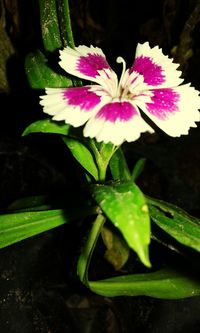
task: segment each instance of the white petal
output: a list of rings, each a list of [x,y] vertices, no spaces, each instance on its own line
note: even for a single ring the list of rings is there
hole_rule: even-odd
[[[81,45],[73,49],[69,47],[64,48],[60,53],[60,60],[59,65],[68,73],[83,79],[89,80],[97,83],[105,87],[109,90],[110,85],[112,90],[113,83],[115,87],[117,83],[117,77],[113,70],[110,67],[103,52],[100,48],[91,46],[89,47]]]
[[[118,118],[114,121],[110,121],[104,117],[98,117],[98,115],[101,111],[100,109],[96,114],[96,115],[89,119],[89,120],[85,126],[83,133],[85,137],[97,138],[95,139],[99,142],[103,141],[106,143],[110,142],[116,145],[120,145],[125,141],[131,142],[136,140],[140,137],[141,133],[148,131],[148,132],[153,133],[153,129],[143,120],[138,111],[131,118],[126,121]],[[135,111],[136,109],[134,105]]]
[[[46,89],[46,95],[42,96],[40,103],[43,107],[43,111],[49,115],[53,116],[53,120],[61,121],[62,120],[71,125],[77,127],[83,125],[102,105],[102,103],[109,98],[105,95],[105,97],[100,95],[105,93],[101,90],[99,90],[99,86],[86,86],[82,87],[57,89],[56,88]],[[97,90],[98,94],[94,91]]]
[[[158,98],[156,102],[144,105],[144,103],[137,102],[137,104],[153,122],[165,132],[169,135],[174,137],[179,136],[183,134],[188,134],[190,127],[196,127],[196,122],[200,121],[200,115],[198,110],[200,107],[200,99],[199,92],[192,87],[188,84],[174,88],[166,89],[167,92],[171,89],[174,94],[177,94],[177,100],[172,100],[171,102],[169,98],[165,99],[165,95],[162,100]],[[161,90],[163,94],[165,93],[165,89]],[[154,91],[159,93],[159,89]]]
[[[136,51],[135,60],[130,70],[130,73],[135,72],[144,76],[144,81],[148,86],[150,88],[156,88],[173,87],[177,86],[183,82],[183,79],[180,79],[181,71],[176,70],[180,65],[173,63],[173,59],[169,58],[168,56],[163,54],[162,50],[158,46],[151,48],[147,42],[143,44],[138,44]]]

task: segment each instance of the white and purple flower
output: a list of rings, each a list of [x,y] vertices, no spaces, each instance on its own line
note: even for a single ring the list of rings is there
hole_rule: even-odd
[[[195,122],[200,120],[198,109],[200,108],[200,99],[199,92],[188,84],[179,85],[184,81],[180,78],[181,72],[177,70],[179,65],[174,63],[172,59],[164,55],[158,46],[151,48],[148,42],[137,46],[135,59],[131,68],[127,69],[125,61],[120,57],[116,58],[118,63],[122,63],[123,67],[121,78],[118,80],[116,73],[111,69],[104,54],[100,48],[94,47],[79,46],[74,49],[68,47],[60,52],[60,66],[68,73],[93,82],[96,84],[81,87],[59,88],[46,88],[46,95],[42,96],[40,103],[43,107],[44,112],[52,116],[52,120],[63,121],[75,127],[84,125],[83,134],[86,137],[94,138],[98,141],[110,142],[116,145],[118,145],[125,141],[136,141],[140,136],[140,134],[147,131],[153,134],[154,130],[145,121],[141,115],[139,109],[161,129],[169,135],[174,137],[188,133],[190,127],[196,127]]]

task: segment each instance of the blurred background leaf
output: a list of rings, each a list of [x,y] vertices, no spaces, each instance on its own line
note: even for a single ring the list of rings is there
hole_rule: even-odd
[[[3,0],[0,0],[0,92],[4,92],[8,93],[10,89],[7,74],[7,63],[10,58],[15,52],[15,50],[10,38],[6,30],[6,11],[5,4]],[[15,14],[17,18],[18,13],[17,11],[18,10],[14,11],[14,16]]]

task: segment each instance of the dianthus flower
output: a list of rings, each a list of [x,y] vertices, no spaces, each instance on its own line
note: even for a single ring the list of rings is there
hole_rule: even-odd
[[[42,96],[40,103],[43,107],[43,111],[49,115],[53,116],[52,120],[63,121],[73,126],[78,127],[84,125],[83,134],[86,137],[95,138],[99,142],[111,143],[118,145],[125,141],[134,141],[140,137],[140,134],[147,131],[153,134],[154,130],[144,119],[144,114],[160,128],[169,135],[174,137],[188,133],[190,127],[196,127],[195,122],[200,120],[198,109],[200,108],[200,99],[199,92],[188,84],[182,84],[181,71],[177,70],[179,65],[174,63],[172,59],[162,53],[162,51],[158,46],[151,48],[148,42],[137,45],[135,59],[131,68],[126,69],[126,64],[123,58],[118,57],[117,62],[122,63],[123,67],[121,76],[119,81],[116,74],[109,65],[104,54],[100,48],[95,47],[79,46],[74,49],[67,47],[60,51],[60,66],[68,73],[80,78],[96,83],[80,87],[60,88],[46,88],[46,95]]]

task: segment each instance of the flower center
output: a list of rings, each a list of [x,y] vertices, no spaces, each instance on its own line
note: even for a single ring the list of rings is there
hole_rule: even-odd
[[[136,81],[137,81],[139,75],[137,73],[137,75],[133,80],[131,83],[130,79],[130,75],[129,71],[126,70],[126,64],[125,60],[121,57],[118,57],[116,60],[117,63],[122,63],[122,71],[120,79],[118,83],[117,93],[117,97],[118,97],[121,99],[126,98],[124,99],[129,99],[133,96],[133,92],[130,91],[130,85],[137,82],[133,82]]]
[[[143,76],[136,72],[130,72],[130,70],[126,70],[126,64],[125,60],[121,57],[116,58],[117,63],[122,63],[122,71],[121,76],[118,82],[116,93],[116,97],[120,99],[121,100],[138,99],[138,97],[143,96],[147,96],[149,101],[149,95],[151,95],[151,93],[146,91],[145,87],[144,86],[144,80]]]

